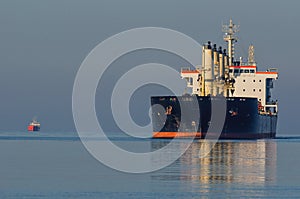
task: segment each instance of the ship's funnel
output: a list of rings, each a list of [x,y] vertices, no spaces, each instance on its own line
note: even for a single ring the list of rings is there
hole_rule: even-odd
[[[205,91],[205,95],[210,95],[212,94],[214,77],[213,52],[212,50],[210,41],[209,40],[208,45],[203,45],[203,53],[202,66],[204,67],[204,71]]]
[[[213,53],[214,69],[214,76],[217,77],[219,76],[219,53],[217,49],[216,44],[214,44]]]
[[[221,79],[224,79],[224,69],[225,71],[224,64],[224,56],[222,52],[222,47],[219,47],[219,75]]]
[[[224,49],[223,52],[224,62],[224,66],[225,70],[229,68],[229,58],[227,54],[226,53],[226,49]]]

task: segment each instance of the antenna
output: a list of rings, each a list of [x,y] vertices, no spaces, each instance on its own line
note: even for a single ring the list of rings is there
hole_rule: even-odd
[[[232,65],[232,62],[234,58],[234,43],[237,42],[238,38],[235,35],[235,33],[239,32],[239,25],[234,25],[232,19],[230,19],[229,25],[222,25],[222,32],[224,32],[225,33],[224,38],[225,41],[228,42],[228,51],[229,61],[229,65]]]

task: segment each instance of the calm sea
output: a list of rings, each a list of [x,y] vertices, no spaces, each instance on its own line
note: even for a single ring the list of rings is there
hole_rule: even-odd
[[[0,133],[0,198],[119,198],[256,198],[300,198],[300,137],[282,137],[272,140],[243,140],[237,141],[233,140],[219,141],[207,157],[199,158],[199,152],[201,141],[194,141],[184,155],[168,167],[155,172],[144,174],[129,174],[116,171],[105,166],[93,158],[85,149],[76,134],[62,136],[58,133],[49,134],[41,133],[30,135],[26,133]],[[166,140],[153,140],[149,139],[143,140],[124,138],[113,138],[115,143],[126,148],[137,149],[143,146],[147,146],[155,150],[166,143]],[[205,143],[209,147],[210,143]]]

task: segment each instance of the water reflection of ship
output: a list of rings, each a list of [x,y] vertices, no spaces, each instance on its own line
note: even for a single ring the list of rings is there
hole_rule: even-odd
[[[183,181],[191,181],[195,183],[204,184],[229,183],[257,184],[271,183],[276,181],[276,162],[277,154],[276,147],[276,142],[271,141],[247,142],[218,142],[210,152],[213,142],[208,142],[200,141],[198,142],[194,142],[182,157],[178,161],[178,176],[173,176],[173,178],[182,180]],[[210,151],[207,156],[201,158],[199,157],[200,147],[206,151]],[[166,178],[170,179],[170,176],[166,174],[159,174],[153,177],[162,179]],[[162,146],[156,142],[151,145],[155,150]]]

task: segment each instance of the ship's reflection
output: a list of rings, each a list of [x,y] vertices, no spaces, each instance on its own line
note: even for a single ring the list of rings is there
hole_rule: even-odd
[[[171,166],[157,173],[153,174],[153,179],[166,180],[172,180],[191,181],[195,183],[207,184],[226,183],[260,184],[275,182],[276,178],[276,142],[271,140],[251,141],[219,141],[212,149],[213,143],[211,142],[204,142],[203,139],[192,143],[186,153]],[[159,142],[153,142],[151,148],[155,150],[162,147],[163,143]],[[211,151],[205,156],[200,158],[200,149],[207,151]],[[180,148],[180,141],[178,145]],[[172,170],[170,175],[170,169]]]

